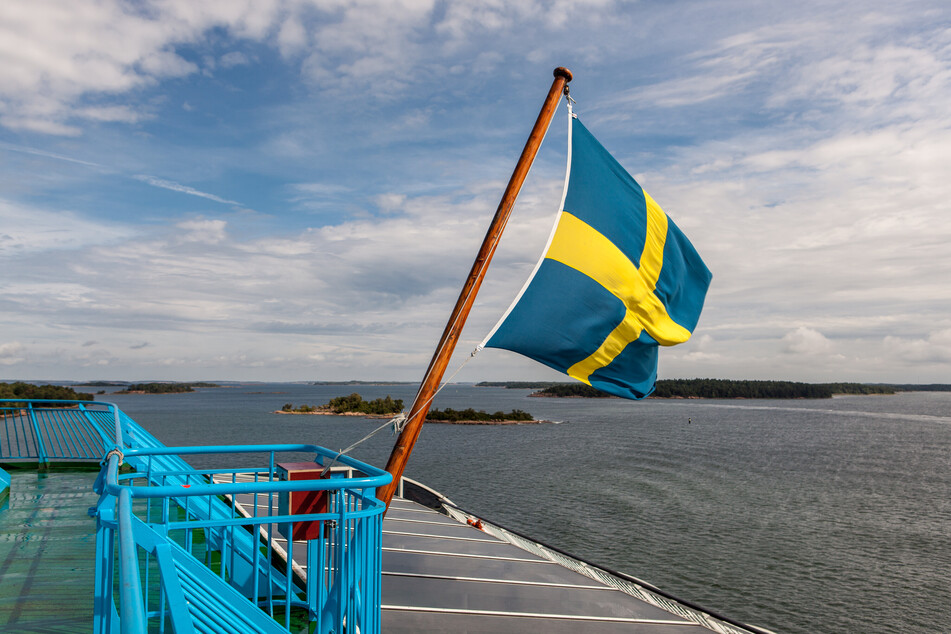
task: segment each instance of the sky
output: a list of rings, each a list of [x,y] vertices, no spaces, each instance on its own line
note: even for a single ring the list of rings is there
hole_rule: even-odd
[[[688,235],[715,276],[692,340],[661,352],[659,377],[924,383],[951,382],[951,41],[951,7],[944,1],[825,0],[820,2],[543,0],[163,0],[6,0],[0,3],[0,380],[420,380],[552,79],[553,67],[572,69],[571,93],[581,120]],[[507,308],[541,253],[560,201],[565,168],[567,114],[560,108],[521,196],[451,365],[454,372]],[[470,360],[453,380],[561,380],[563,376],[507,351],[486,349]]]

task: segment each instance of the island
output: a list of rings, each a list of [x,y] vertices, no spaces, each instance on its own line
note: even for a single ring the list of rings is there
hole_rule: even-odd
[[[335,397],[325,404],[320,406],[304,405],[295,408],[292,403],[287,403],[279,410],[274,413],[283,414],[339,415],[370,417],[387,417],[400,413],[404,407],[402,399],[393,399],[388,395],[384,398],[378,398],[371,401],[366,401],[357,393],[353,393],[348,396]]]
[[[498,411],[490,414],[482,410],[475,411],[472,407],[464,410],[456,410],[448,408],[444,410],[429,410],[425,421],[435,423],[478,425],[503,425],[543,423],[549,421],[535,420],[531,414],[517,409],[507,412]]]
[[[893,394],[902,390],[897,386],[882,384],[836,383],[808,383],[784,381],[706,379],[658,379],[654,392],[647,398],[688,399],[816,399],[831,398],[835,395]],[[587,385],[580,383],[554,383],[529,395],[533,397],[578,398],[618,398]]]
[[[125,389],[115,392],[115,394],[161,394],[184,393],[194,392],[196,388],[208,388],[219,387],[218,384],[203,382],[181,383],[152,382],[148,383],[129,384]]]
[[[18,381],[13,383],[0,383],[0,398],[5,399],[21,398],[26,399],[48,399],[82,401],[91,401],[95,398],[92,394],[77,392],[69,387],[46,384],[40,386],[30,383]],[[52,404],[53,408],[60,405]]]
[[[562,385],[568,385],[571,383],[563,382],[541,381],[483,381],[475,384],[476,387],[499,387],[507,389],[541,389],[553,386]]]
[[[274,412],[278,414],[330,415],[343,416],[357,416],[365,418],[387,418],[399,414],[403,409],[403,399],[393,399],[388,395],[384,398],[378,398],[367,402],[357,393],[353,393],[348,396],[335,397],[325,404],[320,406],[304,405],[296,407],[291,403],[285,403],[281,409]],[[436,423],[482,425],[503,425],[541,423],[546,421],[535,420],[531,414],[517,409],[507,412],[498,411],[491,414],[481,410],[477,411],[472,408],[457,410],[448,408],[444,410],[433,409],[428,412],[426,421]]]
[[[115,381],[98,380],[92,381],[80,382],[76,384],[83,387],[120,387],[129,385],[129,381]]]

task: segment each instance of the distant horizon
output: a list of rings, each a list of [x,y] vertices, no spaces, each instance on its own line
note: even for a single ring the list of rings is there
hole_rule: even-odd
[[[357,386],[418,385],[418,382],[410,381],[375,380],[355,380],[333,381],[311,379],[297,380],[254,380],[202,379],[186,380],[152,379],[123,380],[117,379],[91,379],[87,380],[59,379],[18,379],[0,378],[0,383],[8,383],[21,382],[35,384],[66,384],[95,387],[95,383],[118,385],[153,383],[203,383],[240,384],[244,385],[257,384],[310,384],[334,386]],[[659,378],[657,382],[681,380],[710,380],[744,382],[786,382],[821,385],[832,384],[851,384],[877,386],[951,386],[951,382],[865,381],[802,381],[787,379],[767,379],[707,377],[693,377]],[[476,385],[480,383],[490,383],[583,384],[573,380],[523,379],[500,380],[493,379],[474,381],[451,381],[448,385]]]

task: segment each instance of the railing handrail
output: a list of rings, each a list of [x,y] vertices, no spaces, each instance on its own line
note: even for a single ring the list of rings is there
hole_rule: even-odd
[[[194,497],[213,495],[296,492],[306,491],[347,490],[359,490],[375,488],[388,482],[390,478],[382,478],[378,480],[348,478],[344,479],[299,480],[291,481],[275,480],[257,483],[211,484],[205,485],[193,484],[186,487],[182,485],[154,486],[131,486],[114,484],[107,482],[105,490],[111,495],[118,495],[120,490],[130,489],[133,498]]]
[[[98,405],[116,406],[111,402],[76,399],[43,399],[27,397],[14,397],[12,398],[0,398],[0,408],[5,407],[15,408],[15,407],[2,405],[5,403],[25,403],[29,402],[36,403],[52,403]]]
[[[14,434],[18,434],[15,443],[19,449],[21,440],[29,450],[24,455],[8,456],[17,459],[37,459],[41,467],[53,460],[99,460],[111,448],[123,448],[123,438],[119,407],[115,403],[77,399],[41,399],[24,397],[0,398],[0,413],[3,421],[13,420]],[[75,449],[78,443],[87,447],[86,443],[94,439],[86,435],[90,429],[93,433],[96,443],[101,445],[101,451],[86,449],[82,451],[64,451],[59,444],[61,437],[66,445]],[[114,433],[104,429],[101,420],[96,420],[93,414],[99,415],[112,411],[116,422]],[[87,431],[75,428],[71,431],[64,430],[61,425],[78,423],[78,419],[83,420]],[[17,420],[28,422],[28,426],[17,430]],[[52,444],[48,448],[43,436],[46,435]],[[42,427],[38,417],[42,413]],[[6,432],[9,443],[9,427]],[[33,451],[29,451],[31,443]]]
[[[142,456],[151,455],[186,455],[206,453],[232,453],[289,452],[313,452],[324,457],[335,459],[337,463],[346,465],[359,470],[372,477],[389,474],[384,470],[362,462],[346,455],[341,455],[318,445],[306,444],[269,444],[257,445],[218,445],[167,447],[153,447],[133,448],[125,451],[125,455],[129,456],[136,455]]]
[[[118,495],[119,489],[131,489],[133,498],[189,497],[206,495],[272,493],[342,489],[374,489],[389,483],[392,479],[392,475],[383,470],[361,462],[347,456],[336,459],[339,463],[366,474],[366,477],[335,478],[289,481],[270,480],[261,482],[219,482],[207,484],[189,484],[186,489],[182,484],[141,486],[131,485],[120,485],[118,476],[112,481],[110,472],[106,480],[106,490],[112,495]],[[270,445],[200,446],[178,447],[152,447],[137,449],[125,449],[124,457],[138,456],[219,454],[259,453],[312,452],[327,458],[337,458],[336,453],[315,445],[301,444],[274,444]],[[173,475],[194,475],[203,473],[199,468],[189,473],[177,471]],[[151,472],[150,477],[155,480],[166,473],[159,470]],[[147,477],[143,474],[133,474],[122,479],[134,479]]]

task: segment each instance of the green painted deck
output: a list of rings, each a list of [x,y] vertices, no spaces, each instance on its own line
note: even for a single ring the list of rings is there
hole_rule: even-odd
[[[0,502],[0,630],[6,634],[50,632],[71,633],[89,631],[92,623],[95,556],[95,520],[87,515],[87,508],[95,506],[98,496],[91,491],[96,472],[58,472],[42,473],[26,470],[10,470],[11,480],[9,499]]]

